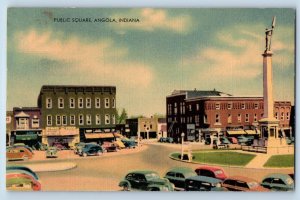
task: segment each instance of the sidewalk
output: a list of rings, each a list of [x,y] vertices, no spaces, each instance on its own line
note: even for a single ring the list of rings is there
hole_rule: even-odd
[[[264,168],[264,165],[272,155],[265,154],[259,153],[257,153],[255,158],[254,158],[244,167],[247,168]]]

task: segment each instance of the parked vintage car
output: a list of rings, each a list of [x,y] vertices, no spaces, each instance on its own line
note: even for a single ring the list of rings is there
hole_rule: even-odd
[[[181,167],[175,167],[177,168],[173,168],[169,170],[168,170],[164,177],[165,178],[169,180],[170,182],[174,184],[175,188],[175,190],[181,190],[185,188],[185,179],[189,177],[195,176],[197,175],[195,171],[193,169]]]
[[[269,191],[269,190],[263,187],[255,180],[247,177],[240,176],[236,176],[234,177],[230,177],[224,180],[223,184],[222,182],[222,187],[226,188],[230,191],[253,191],[262,192]]]
[[[170,183],[168,179],[161,179],[157,172],[153,171],[144,170],[142,171],[133,171],[128,173],[123,180],[119,183],[119,187],[122,187],[124,191],[134,190],[151,191],[174,191],[174,184]]]
[[[20,191],[37,191],[41,190],[41,186],[40,182],[33,177],[27,174],[6,174],[6,186],[7,190]]]
[[[137,144],[136,145],[135,141],[129,140],[123,140],[125,139],[121,140],[127,149],[128,148],[136,148]]]
[[[228,140],[233,144],[238,144],[238,142],[237,138],[233,137],[228,137]]]
[[[166,137],[162,137],[160,138],[159,138],[158,142],[164,143],[167,142],[167,138]]]
[[[284,174],[274,173],[275,174],[270,174],[263,178],[261,185],[266,188],[276,191],[293,191],[294,189],[294,181],[288,174]]]
[[[86,143],[82,142],[78,143],[75,144],[74,153],[76,154],[80,153],[78,152],[81,151],[83,147],[84,147]]]
[[[171,137],[167,137],[166,140],[167,143],[174,143],[174,139]]]
[[[119,150],[118,146],[114,143],[105,141],[101,146],[102,146],[104,152],[114,152],[119,151]]]
[[[244,145],[249,142],[249,138],[246,137],[242,135],[237,137],[238,143]]]
[[[123,142],[119,139],[117,138],[118,139],[114,142],[118,147],[120,149],[126,148],[126,147]]]
[[[223,168],[215,166],[213,166],[203,165],[205,166],[201,166],[195,169],[195,173],[196,172],[198,176],[203,176],[215,178],[219,179],[224,180],[227,178],[227,175],[223,169]]]
[[[286,142],[289,146],[290,145],[294,144],[295,140],[294,137],[286,137]]]
[[[10,147],[12,148],[7,148],[6,151],[6,157],[8,161],[17,160],[25,160],[30,159],[34,156],[33,155],[31,151],[24,147]]]
[[[52,146],[57,148],[57,150],[67,150],[68,148],[66,144],[63,144],[59,142],[54,142],[52,145]]]
[[[227,191],[227,189],[222,187],[221,188],[222,180],[205,176],[192,176],[194,177],[190,177],[185,180],[185,190],[188,191]]]
[[[6,169],[6,174],[27,174],[33,177],[37,180],[39,179],[36,173],[31,170],[30,168],[23,166],[15,165],[17,166],[7,166]]]
[[[27,145],[26,145],[23,143],[16,143],[11,147],[22,147],[26,148],[33,154],[34,154],[33,149]]]
[[[96,155],[98,156],[103,154],[103,150],[101,146],[96,144],[88,143],[89,144],[85,144],[85,145],[79,153],[78,153],[79,155],[84,157],[92,155]]]
[[[34,144],[34,146],[33,146],[36,150],[43,151],[47,150],[48,147],[49,146],[40,142],[36,142],[38,143]]]
[[[54,158],[58,157],[57,152],[58,154],[58,151],[56,147],[49,147],[46,152],[46,158]]]

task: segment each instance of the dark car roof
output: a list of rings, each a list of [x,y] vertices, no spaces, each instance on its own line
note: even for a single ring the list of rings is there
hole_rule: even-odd
[[[6,171],[14,171],[18,170],[27,172],[31,174],[32,174],[33,177],[37,180],[39,179],[36,173],[31,170],[30,168],[23,166],[7,166],[6,169]]]
[[[203,169],[214,171],[216,171],[220,170],[225,171],[220,167],[215,166],[211,166],[203,165],[205,166],[201,166],[197,168],[196,169],[196,170]]]
[[[271,178],[277,178],[285,180],[287,178],[291,178],[288,174],[274,173],[273,174],[269,174],[262,179]]]
[[[192,176],[194,177],[190,177],[185,180],[187,181],[189,180],[198,181],[212,183],[212,184],[221,183],[222,181],[222,180],[210,177],[204,176]]]
[[[189,168],[183,167],[173,167],[175,168],[170,168],[172,169],[168,170],[168,172],[172,172],[186,174],[192,174],[190,173],[195,174],[196,174],[194,170]]]
[[[149,170],[137,170],[135,171],[131,171],[128,173],[134,173],[147,174],[155,173],[158,174],[157,172]]]

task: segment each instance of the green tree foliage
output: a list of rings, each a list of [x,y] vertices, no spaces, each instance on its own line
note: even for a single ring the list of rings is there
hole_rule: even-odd
[[[117,123],[120,124],[125,124],[126,123],[126,119],[128,119],[128,115],[126,110],[123,108],[120,114],[119,110],[117,110]]]

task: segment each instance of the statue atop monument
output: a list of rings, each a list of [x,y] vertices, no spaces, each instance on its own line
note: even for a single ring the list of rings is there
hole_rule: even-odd
[[[269,51],[271,51],[271,40],[273,32],[275,27],[276,18],[274,15],[272,22],[272,28],[270,29],[266,28],[265,35],[266,33],[266,42],[265,53]]]

